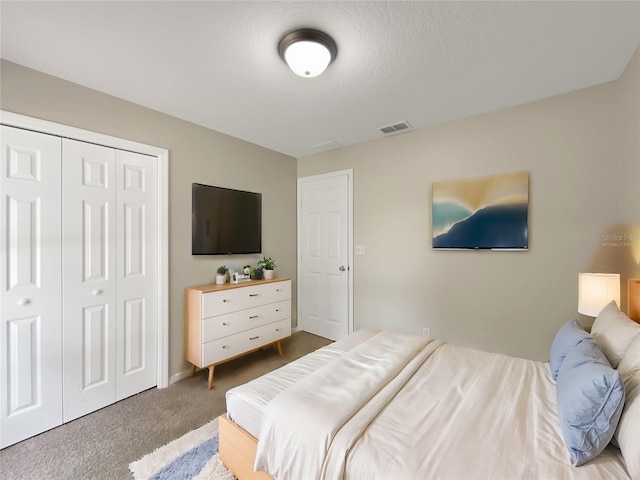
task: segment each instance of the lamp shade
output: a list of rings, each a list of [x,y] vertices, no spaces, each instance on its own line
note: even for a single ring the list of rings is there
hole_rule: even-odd
[[[280,40],[278,47],[279,54],[285,61],[293,72],[302,77],[308,78],[317,76],[324,72],[327,67],[334,59],[337,54],[337,48],[335,42],[326,34],[317,30],[311,29],[301,29],[289,33]]]
[[[591,273],[579,273],[579,280],[578,305],[578,312],[588,316],[596,317],[601,311],[611,300],[615,300],[619,307],[620,304],[620,274]]]

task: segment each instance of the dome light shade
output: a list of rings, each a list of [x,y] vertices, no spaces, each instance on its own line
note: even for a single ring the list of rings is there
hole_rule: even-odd
[[[311,29],[301,29],[289,33],[281,39],[278,46],[278,50],[281,57],[289,66],[293,72],[300,76],[308,78],[320,75],[335,58],[337,54],[337,48],[335,42],[326,34],[317,30]]]

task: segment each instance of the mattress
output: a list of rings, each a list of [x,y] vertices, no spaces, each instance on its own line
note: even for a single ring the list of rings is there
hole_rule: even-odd
[[[301,358],[252,381],[226,391],[226,404],[228,417],[257,439],[259,436],[263,416],[267,403],[273,399],[276,395],[313,372],[331,362],[378,333],[377,330],[363,329],[355,332],[347,337],[319,349]]]

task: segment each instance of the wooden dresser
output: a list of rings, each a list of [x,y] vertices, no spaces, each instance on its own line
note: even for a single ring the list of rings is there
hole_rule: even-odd
[[[185,288],[185,359],[194,365],[193,373],[198,368],[209,368],[208,388],[212,389],[214,369],[215,365],[275,343],[281,355],[280,340],[291,335],[291,279],[279,279],[253,281],[239,284],[207,285]]]

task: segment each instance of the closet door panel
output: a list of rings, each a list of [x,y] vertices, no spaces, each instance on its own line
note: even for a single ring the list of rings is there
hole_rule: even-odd
[[[62,386],[61,292],[60,187],[61,143],[59,138],[43,134],[1,126],[0,195],[0,330],[0,449],[54,427],[62,423]]]
[[[118,311],[116,359],[116,396],[118,400],[157,385],[157,327],[158,323],[157,300],[157,257],[158,253],[157,224],[157,159],[149,156],[122,151],[116,151],[117,211],[118,238],[117,259]]]
[[[63,194],[63,255],[64,263],[63,288],[64,385],[64,422],[69,421],[115,402],[116,297],[116,195],[115,150],[106,147],[64,139],[62,176]]]

